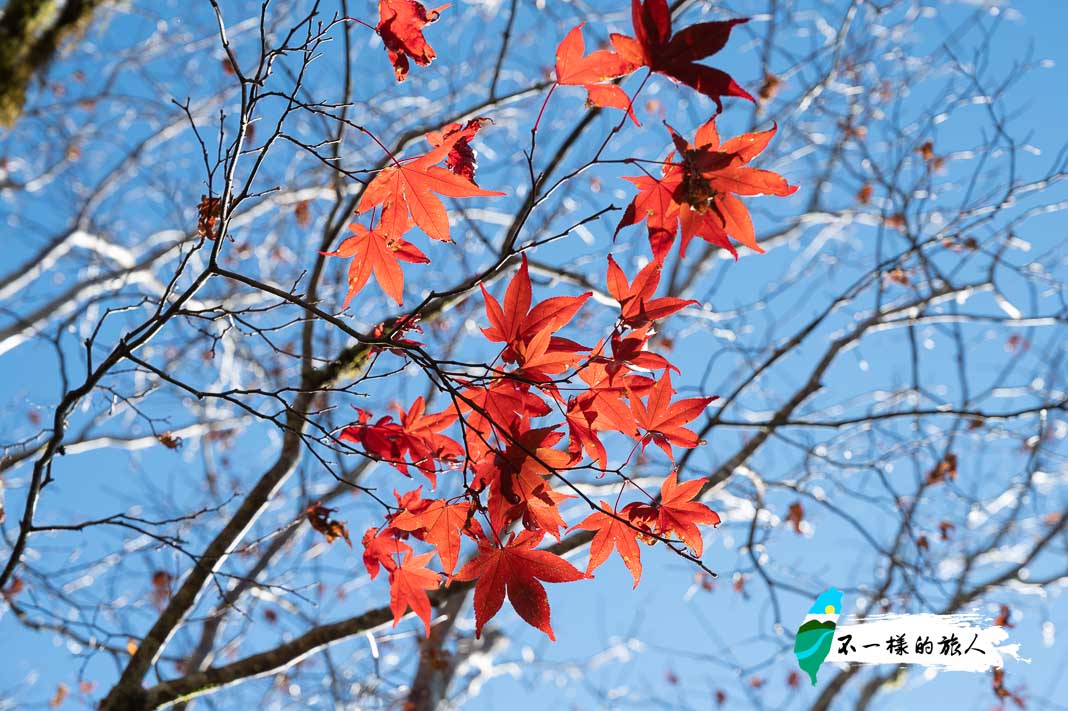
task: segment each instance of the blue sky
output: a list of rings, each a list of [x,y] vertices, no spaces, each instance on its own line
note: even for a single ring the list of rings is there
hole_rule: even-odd
[[[622,687],[643,694],[641,708],[709,708],[716,689],[725,689],[735,709],[753,706],[734,668],[775,645],[765,636],[774,612],[754,580],[750,598],[731,591],[732,572],[747,565],[737,551],[746,527],[731,521],[706,537],[705,563],[722,574],[711,592],[694,583],[695,569],[660,548],[643,550],[644,584],[632,591],[628,573],[615,557],[598,570],[595,580],[549,587],[558,644],[519,624],[507,625],[514,638],[505,655],[526,670],[519,680],[506,674],[488,683],[468,707],[494,709],[594,708]],[[1068,102],[1068,56],[1062,32],[1068,24],[1068,3],[1050,0],[1018,3],[1003,25],[991,63],[1006,66],[1029,51],[1053,63],[1023,77],[1012,93],[1015,130],[1041,151],[1030,168],[1050,160],[1065,141],[1063,128]],[[79,520],[142,504],[147,494],[157,501],[197,501],[202,492],[191,491],[186,476],[192,454],[151,451],[131,458],[104,451],[80,456],[75,466],[58,461],[49,521]],[[822,521],[814,505],[811,536],[776,535],[773,554],[801,564],[812,576],[797,583],[816,594],[827,580],[847,590],[872,572],[863,568],[856,532]],[[6,664],[0,665],[0,691],[16,689],[35,676],[41,680],[31,697],[44,704],[57,682],[73,679],[69,656],[56,654],[62,639],[28,631],[6,615],[0,622]],[[1043,639],[1043,621],[1068,622],[1068,610],[1060,597],[1052,597],[1041,613],[1023,614],[1012,634],[1033,664],[1013,671],[1036,696],[1057,700],[1068,692],[1062,675],[1068,652],[1058,632],[1052,647]],[[57,395],[55,381],[44,376],[55,364],[54,350],[40,342],[24,345],[1,360],[7,377],[0,390],[15,428],[25,428],[25,413],[34,409],[46,416]],[[913,674],[899,691],[880,700],[877,708],[929,707],[933,700],[958,699],[962,709],[994,706],[988,679],[957,673],[926,679]],[[804,253],[801,243],[725,268],[714,306],[721,311],[749,300],[745,290],[780,275]],[[831,388],[812,403],[813,408],[832,405],[866,384],[870,371],[885,374],[889,382],[908,377],[893,351],[875,347],[851,354],[857,368],[838,372]],[[819,691],[806,687],[791,692],[784,679],[796,667],[788,654],[754,673],[766,681],[762,699],[768,708],[805,708]],[[40,203],[6,227],[10,247],[0,259],[4,275],[24,262],[39,244],[19,237],[27,226],[58,226]],[[368,601],[385,601],[385,586],[380,579],[366,596],[365,580],[353,586],[350,600],[325,600],[317,612],[326,620],[354,614]],[[95,551],[83,540],[60,536],[39,546],[41,556],[71,570]],[[1064,242],[1064,218],[1055,214],[1033,220],[1021,234],[1038,252]],[[236,469],[249,476],[271,460],[271,450],[247,436],[233,455]],[[954,141],[966,145],[980,122],[978,106],[974,125],[963,111],[937,139],[939,150],[954,150]],[[338,545],[308,563],[310,575],[359,565],[356,557]],[[786,593],[779,600],[785,632],[799,624],[812,601],[808,596]],[[708,351],[679,344],[671,356],[684,372],[703,372]],[[997,372],[1005,355],[1000,343],[976,345],[977,374]],[[726,430],[711,441],[697,460],[707,467],[745,435]],[[565,246],[540,253],[566,260],[603,259],[604,228],[596,250]],[[122,626],[133,635],[153,618],[153,608],[142,601],[131,605]],[[154,566],[180,571],[182,562],[162,550],[131,566],[131,576]],[[114,663],[98,655],[90,661],[86,676],[106,682],[114,673]],[[504,155],[518,144],[502,132],[487,139],[485,156]],[[575,92],[553,100],[558,126],[565,125],[578,100]],[[762,226],[771,230],[776,213],[801,204],[803,194],[763,213]],[[359,638],[337,646],[336,655],[366,655],[366,640]],[[750,115],[728,109],[723,124],[743,131]],[[331,483],[304,471],[298,483],[312,493]],[[660,136],[639,146],[650,157],[658,157],[666,143]],[[999,460],[1012,467],[1013,454],[1007,447],[983,468],[996,472]],[[270,645],[287,630],[264,629],[255,640]],[[437,244],[426,250],[438,264],[448,264],[445,248]],[[614,247],[618,256],[644,247],[637,238]],[[123,213],[118,205],[114,211],[133,226],[154,216]],[[354,521],[372,508],[356,503],[344,513]],[[13,486],[6,494],[10,519],[20,490]],[[744,67],[748,54],[726,60],[725,68]],[[839,284],[815,284],[811,294],[831,293]],[[821,302],[798,304],[797,321]],[[135,471],[139,487],[130,488],[122,472]],[[946,375],[934,366],[924,376],[938,382]],[[524,51],[545,53],[547,45],[533,41]],[[163,399],[152,405],[164,413],[175,401]],[[800,350],[795,356],[802,365],[815,351]],[[513,624],[515,616],[506,606],[501,619]],[[423,386],[413,381],[403,388],[417,394]],[[384,651],[408,649],[382,640]],[[277,436],[262,430],[259,436],[274,444]],[[412,620],[403,621],[400,632],[415,630]],[[846,593],[847,614],[858,595]],[[659,130],[653,119],[645,125],[650,135]],[[702,385],[689,379],[682,384],[694,391]],[[205,532],[193,530],[190,538],[199,542]],[[692,120],[701,110],[684,106]],[[996,615],[996,604],[979,610]],[[47,291],[32,294],[38,300],[47,299]],[[112,547],[120,538],[118,531],[107,543]],[[964,11],[952,6],[946,16]],[[671,95],[661,86],[659,99]]]

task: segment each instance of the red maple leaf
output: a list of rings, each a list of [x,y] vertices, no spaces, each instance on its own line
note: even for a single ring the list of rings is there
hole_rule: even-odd
[[[404,465],[405,441],[403,428],[392,420],[392,416],[384,416],[374,423],[370,422],[371,413],[357,408],[358,421],[342,430],[338,436],[338,440],[356,443],[362,446],[366,453],[399,467]]]
[[[691,500],[701,491],[707,480],[703,478],[687,481],[681,484],[677,483],[677,473],[673,471],[662,483],[659,504],[656,508],[657,512],[657,533],[666,536],[674,534],[680,540],[691,548],[698,557],[703,553],[703,540],[697,524],[716,525],[720,524],[720,517],[706,505]]]
[[[458,417],[455,408],[449,408],[442,412],[433,414],[425,414],[425,401],[419,395],[407,412],[397,406],[400,427],[406,438],[404,444],[407,456],[431,481],[432,486],[436,486],[435,465],[439,462],[455,462],[462,458],[463,450],[455,440],[440,433],[440,431],[450,426]],[[406,474],[406,470],[402,463],[397,468]]]
[[[559,528],[567,526],[556,506],[559,502],[573,497],[555,492],[546,479],[560,468],[567,466],[571,459],[567,453],[553,448],[564,436],[550,428],[526,429],[522,434],[508,433],[509,442],[504,451],[494,452],[480,461],[476,467],[476,476],[472,486],[478,490],[485,488],[490,490],[489,507],[490,521],[494,531],[502,531],[510,522],[521,519],[526,528],[541,530],[559,539]]]
[[[585,22],[571,30],[560,43],[556,51],[556,75],[558,84],[584,87],[587,91],[589,105],[625,110],[636,125],[640,125],[633,111],[632,100],[618,85],[608,82],[632,73],[640,65],[626,60],[617,53],[607,50],[598,50],[584,57],[585,48],[581,30]]]
[[[491,326],[481,329],[488,340],[507,344],[503,356],[507,362],[518,362],[517,348],[528,343],[541,332],[555,333],[570,321],[593,292],[587,292],[579,296],[571,297],[564,296],[552,297],[532,306],[532,289],[526,255],[524,254],[519,268],[506,289],[503,305],[482,286],[486,312]],[[589,350],[574,342],[553,335],[544,352]]]
[[[362,539],[362,543],[364,547],[363,561],[369,574],[372,579],[376,578],[382,566],[390,571],[396,568],[403,555],[412,553],[412,548],[396,537],[402,533],[388,525],[380,529],[376,528],[371,528],[366,531]]]
[[[495,380],[488,386],[474,386],[463,390],[460,408],[465,415],[466,426],[463,431],[468,462],[479,462],[494,451],[490,444],[496,436],[508,441],[513,432],[521,432],[529,429],[529,418],[545,416],[551,412],[550,406],[540,397],[532,391],[529,384],[508,378]]]
[[[728,236],[757,252],[763,252],[756,240],[752,222],[746,207],[736,196],[766,195],[785,196],[793,194],[799,188],[790,185],[778,173],[749,167],[749,162],[765,148],[776,130],[743,134],[721,144],[713,117],[696,131],[694,146],[688,143],[669,127],[680,161],[663,164],[663,177],[658,179],[648,175],[627,178],[640,190],[626,209],[616,231],[645,219],[655,259],[662,260],[670,248],[676,233],[681,230],[680,256],[684,257],[688,243],[696,236],[727,250],[737,258],[737,253]]]
[[[384,416],[374,423],[370,422],[370,413],[358,408],[358,421],[344,428],[337,437],[341,441],[358,443],[370,455],[391,464],[405,476],[409,476],[408,463],[415,465],[436,487],[436,472],[438,462],[452,463],[462,458],[464,452],[458,443],[439,432],[456,421],[457,415],[453,408],[437,414],[425,414],[425,404],[421,396],[414,401],[407,413],[397,404],[400,422],[394,422],[391,416]]]
[[[537,384],[540,388],[556,397],[557,390],[550,375],[562,373],[575,366],[582,358],[582,353],[588,349],[561,338],[554,344],[551,330],[547,328],[538,333],[527,342],[521,342],[510,352],[520,367],[513,373]]]
[[[606,502],[601,502],[602,511],[596,511],[574,527],[596,532],[590,546],[590,557],[586,571],[588,575],[607,560],[613,549],[615,549],[632,575],[635,589],[639,584],[642,568],[637,538],[641,533],[627,523],[620,514],[610,515],[611,509]]]
[[[380,20],[376,28],[384,43],[398,83],[404,81],[409,70],[409,57],[420,66],[428,66],[437,55],[423,36],[423,27],[438,20],[441,11],[449,7],[451,3],[443,5],[429,11],[420,3],[413,0],[379,0],[379,8]]]
[[[594,424],[598,416],[593,406],[593,393],[587,392],[581,395],[570,398],[567,405],[566,418],[569,435],[568,451],[571,456],[569,464],[574,464],[581,460],[583,452],[603,469],[607,468],[607,451],[597,434]]]
[[[615,431],[640,439],[640,432],[635,424],[632,411],[622,399],[626,391],[624,387],[613,387],[602,385],[569,399],[566,415],[570,435],[569,450],[573,463],[579,459],[580,451],[584,451],[604,470],[607,466],[607,453],[596,432]],[[592,369],[588,367],[581,374],[586,374]]]
[[[612,43],[622,60],[639,66],[644,65],[713,99],[722,111],[721,96],[734,96],[754,101],[753,97],[741,87],[726,72],[697,62],[720,51],[725,45],[734,26],[749,21],[745,19],[699,23],[685,28],[673,35],[670,10],[666,0],[632,0],[632,23],[636,38],[618,34],[611,34]]]
[[[679,373],[679,369],[670,363],[666,358],[646,349],[647,344],[651,335],[651,325],[647,324],[626,334],[614,333],[610,340],[612,353],[611,357],[600,358],[606,365],[606,372],[611,376],[623,368],[631,369],[636,368],[648,371],[664,369],[669,369]],[[664,302],[680,301],[685,305],[697,302],[692,302],[665,297]],[[662,304],[659,308],[675,308],[669,304]]]
[[[699,417],[716,397],[706,397],[690,398],[671,402],[671,398],[674,393],[670,379],[670,372],[666,370],[650,393],[646,403],[632,393],[629,400],[635,423],[645,432],[641,439],[643,448],[651,442],[655,443],[674,461],[672,445],[692,450],[699,444],[698,435],[682,426]]]
[[[351,258],[348,276],[348,290],[342,308],[347,308],[353,297],[363,289],[372,273],[383,291],[401,306],[403,298],[404,277],[400,261],[411,263],[430,263],[429,259],[415,246],[399,237],[407,228],[394,232],[387,232],[382,229],[383,225],[381,220],[376,227],[370,230],[358,223],[350,223],[349,228],[354,234],[344,240],[335,252],[330,252],[326,255]]]
[[[385,168],[368,184],[355,210],[360,213],[382,204],[393,210],[404,225],[404,215],[410,215],[411,220],[430,237],[444,241],[450,241],[449,223],[446,209],[435,193],[454,198],[485,196],[502,196],[503,192],[484,190],[465,177],[437,164],[446,159],[459,141],[473,133],[463,130],[440,136],[440,143],[424,155],[399,161]],[[398,238],[391,226],[386,226],[386,231]]]
[[[525,531],[512,539],[503,547],[497,547],[487,542],[480,542],[477,555],[456,574],[455,578],[464,581],[477,580],[474,596],[474,605],[476,616],[476,637],[479,637],[484,626],[501,608],[506,595],[519,616],[529,624],[547,634],[550,639],[556,641],[550,620],[550,608],[546,592],[540,581],[554,583],[575,581],[588,577],[564,559],[548,551],[533,549],[542,539],[542,532]]]
[[[471,518],[471,505],[467,503],[450,504],[441,498],[428,501],[424,500],[419,503],[423,504],[416,512],[410,509],[402,511],[393,518],[391,523],[395,528],[415,533],[424,541],[434,546],[436,552],[439,556],[445,573],[451,575],[455,569],[458,559],[461,546],[461,533],[473,526],[481,533],[477,520]]]
[[[620,303],[622,321],[631,328],[638,328],[646,325],[650,322],[668,316],[688,306],[700,302],[670,297],[653,298],[660,280],[662,263],[658,261],[651,262],[638,272],[632,283],[628,283],[626,275],[610,254],[608,258],[607,287],[612,297]]]
[[[624,177],[638,188],[638,193],[627,207],[615,231],[616,235],[622,228],[645,220],[655,261],[662,262],[672,245],[677,231],[679,206],[676,200],[676,194],[682,182],[681,172],[668,165],[664,176],[660,180],[649,175]]]
[[[407,553],[400,565],[391,570],[389,574],[390,592],[390,607],[394,617],[394,628],[409,608],[425,623],[427,637],[430,633],[430,619],[431,607],[426,591],[438,588],[440,581],[438,574],[424,567],[435,554],[431,552],[418,555]]]

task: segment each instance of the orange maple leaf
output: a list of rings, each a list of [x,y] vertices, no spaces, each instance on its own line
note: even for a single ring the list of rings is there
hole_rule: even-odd
[[[657,261],[649,262],[635,277],[629,284],[624,272],[609,254],[608,259],[607,287],[610,295],[620,303],[623,322],[633,328],[638,328],[646,325],[652,321],[668,316],[688,306],[700,302],[671,297],[653,298],[660,280],[662,263]]]
[[[703,547],[703,540],[697,524],[716,525],[720,524],[720,517],[706,505],[692,500],[704,486],[707,480],[703,478],[687,481],[681,484],[677,483],[677,473],[673,471],[662,483],[660,494],[660,502],[657,508],[657,533],[665,536],[674,534],[677,538],[690,547],[698,557],[702,555]]]
[[[501,608],[506,595],[519,616],[529,624],[545,633],[551,640],[556,641],[550,619],[550,608],[546,592],[541,582],[559,583],[575,581],[589,577],[562,558],[548,551],[532,549],[542,540],[542,532],[524,531],[501,548],[486,542],[480,542],[478,554],[457,573],[455,578],[462,581],[477,580],[474,596],[474,605],[476,616],[476,637],[480,637],[483,627]]]
[[[503,357],[507,362],[518,362],[522,348],[544,331],[550,336],[544,352],[539,354],[583,351],[588,349],[570,340],[550,335],[568,324],[592,293],[588,292],[576,297],[562,296],[548,298],[532,306],[532,289],[526,256],[524,254],[520,267],[507,287],[503,303],[499,302],[481,285],[490,326],[481,330],[488,340],[507,344]]]
[[[430,620],[431,606],[426,591],[439,588],[440,580],[438,574],[424,567],[434,555],[434,552],[417,555],[407,554],[399,566],[390,571],[389,576],[391,597],[390,607],[394,617],[394,628],[409,608],[425,623],[427,637],[430,633]]]
[[[686,247],[695,236],[728,250],[737,259],[736,251],[728,236],[759,253],[764,252],[757,242],[749,212],[737,196],[767,195],[789,196],[798,190],[777,173],[748,166],[749,162],[765,148],[776,131],[775,127],[767,131],[743,134],[721,144],[713,117],[696,131],[694,145],[690,144],[669,127],[679,161],[665,163],[661,179],[648,175],[625,178],[639,188],[639,193],[627,207],[616,231],[645,219],[655,259],[661,260],[666,256],[677,232],[681,231],[680,257],[685,257]]]
[[[590,546],[590,556],[586,572],[588,575],[606,561],[613,549],[617,551],[626,566],[631,573],[634,581],[634,588],[638,586],[642,571],[642,567],[637,539],[641,533],[626,523],[618,513],[614,516],[607,513],[612,511],[608,504],[602,501],[601,505],[602,511],[594,512],[574,527],[596,532]]]
[[[657,444],[673,462],[672,445],[691,450],[699,444],[698,435],[682,426],[698,417],[717,396],[690,398],[671,402],[671,398],[674,393],[670,379],[670,372],[667,369],[651,391],[645,403],[632,392],[629,398],[630,405],[634,420],[638,427],[646,432],[641,439],[643,449],[650,442]]]
[[[450,504],[441,498],[429,501],[417,514],[407,510],[399,513],[392,521],[393,526],[403,531],[420,532],[422,540],[434,546],[442,564],[444,572],[451,575],[456,567],[460,551],[461,532],[471,524],[478,526],[477,521],[471,519],[471,506],[467,503]]]
[[[473,135],[477,128],[456,131],[440,137],[440,142],[424,155],[395,162],[381,171],[365,188],[356,209],[359,213],[384,204],[399,216],[410,215],[411,220],[430,237],[443,241],[450,241],[449,221],[445,207],[435,193],[454,198],[485,196],[501,196],[505,193],[481,189],[467,178],[437,164],[446,159],[460,140]],[[389,228],[389,232],[395,239],[400,237],[395,228]]]
[[[617,53],[607,50],[597,50],[584,57],[585,47],[581,29],[585,23],[581,23],[570,31],[560,43],[556,51],[556,75],[558,84],[565,85],[581,86],[587,90],[589,105],[616,108],[626,111],[635,124],[640,125],[634,113],[631,98],[617,84],[605,83],[631,73],[640,65],[626,60]]]
[[[382,290],[401,306],[403,298],[404,275],[399,261],[411,263],[430,263],[429,258],[414,245],[385,231],[381,220],[376,227],[369,230],[360,223],[350,223],[349,228],[354,234],[344,240],[335,252],[330,252],[326,255],[352,258],[348,274],[348,290],[342,308],[347,308],[353,297],[363,289],[372,273]]]

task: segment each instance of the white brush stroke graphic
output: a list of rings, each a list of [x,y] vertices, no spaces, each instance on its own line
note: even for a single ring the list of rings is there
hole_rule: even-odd
[[[848,618],[836,628],[832,647],[824,663],[865,664],[912,664],[952,671],[980,672],[1002,667],[1006,657],[1027,664],[1031,660],[1020,657],[1020,644],[1003,644],[1010,637],[1006,629],[998,626],[982,627],[989,619],[977,614],[938,615],[934,614],[892,614],[870,617],[862,621]],[[888,644],[891,639],[898,639],[904,634],[904,653],[900,654]],[[843,644],[847,635],[851,638],[844,649]],[[957,644],[952,643],[954,636]]]

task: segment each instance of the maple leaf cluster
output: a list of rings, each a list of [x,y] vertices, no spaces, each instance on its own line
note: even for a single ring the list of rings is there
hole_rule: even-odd
[[[733,96],[753,101],[753,97],[725,72],[698,62],[719,52],[726,44],[733,28],[747,19],[705,22],[689,26],[678,32],[673,32],[670,10],[666,0],[631,0],[633,37],[616,33],[609,35],[613,50],[598,50],[584,56],[585,48],[581,32],[584,23],[573,28],[559,45],[556,54],[556,75],[558,85],[581,86],[586,89],[589,105],[626,110],[634,123],[639,123],[633,113],[632,100],[616,82],[643,67],[689,87],[714,100],[718,109],[722,110],[721,96]]]
[[[595,532],[589,564],[584,572],[554,553],[536,548],[546,535],[559,540],[568,527],[559,505],[577,497],[564,491],[570,469],[591,466],[606,470],[609,458],[602,437],[611,432],[633,440],[632,452],[653,443],[673,461],[676,450],[697,447],[699,437],[685,426],[701,415],[714,398],[676,398],[669,373],[675,369],[666,358],[647,349],[653,322],[691,305],[692,301],[656,296],[661,266],[654,262],[643,268],[632,282],[610,256],[606,288],[620,304],[620,315],[610,337],[591,348],[559,335],[591,295],[557,296],[536,303],[525,257],[500,301],[483,287],[486,321],[482,335],[501,349],[497,360],[505,365],[492,376],[463,382],[454,394],[454,404],[440,413],[427,413],[423,398],[378,419],[359,409],[356,421],[339,432],[337,440],[409,477],[419,472],[436,488],[443,474],[462,492],[450,498],[425,498],[421,487],[399,494],[383,525],[364,533],[364,565],[372,578],[387,570],[395,623],[410,609],[422,619],[429,635],[430,607],[427,591],[438,587],[439,575],[428,567],[436,555],[444,580],[475,581],[476,633],[509,600],[521,618],[554,639],[544,582],[568,582],[588,577],[616,548],[638,584],[641,568],[637,541],[649,543],[675,538],[700,556],[704,544],[698,526],[719,524],[718,514],[694,500],[706,483],[703,478],[680,483],[672,472],[655,497],[630,484],[639,499],[613,510],[607,503],[573,527]],[[465,538],[475,546],[475,555],[457,570]],[[417,553],[411,544],[417,540],[431,547],[429,552]],[[541,422],[563,412],[563,422]]]
[[[399,262],[430,263],[429,258],[416,246],[402,238],[414,227],[419,227],[427,236],[440,241],[450,241],[450,228],[446,209],[438,195],[456,198],[505,195],[501,192],[481,189],[474,181],[475,155],[469,142],[489,119],[477,118],[464,125],[451,124],[439,131],[426,134],[426,139],[433,149],[423,155],[401,160],[393,159],[392,164],[380,171],[364,190],[356,209],[357,214],[379,208],[377,225],[369,228],[357,222],[348,225],[353,234],[327,255],[351,258],[348,276],[348,290],[343,307],[347,307],[354,296],[362,290],[372,274],[383,291],[399,305],[403,302],[404,274]]]
[[[652,174],[626,178],[640,191],[627,208],[616,230],[646,220],[655,259],[664,259],[681,229],[680,257],[684,258],[688,243],[697,236],[738,256],[729,238],[761,253],[748,210],[737,196],[767,195],[788,196],[797,190],[776,173],[747,166],[766,146],[777,130],[745,134],[721,143],[713,117],[698,130],[692,146],[668,126],[679,160],[672,162],[672,155],[663,163],[659,179]],[[721,112],[723,95],[753,100],[726,72],[698,63],[724,48],[733,28],[748,21],[739,19],[698,23],[673,33],[670,12],[666,0],[631,0],[634,37],[611,34],[612,50],[600,49],[586,55],[581,24],[572,29],[556,49],[556,84],[581,86],[587,90],[589,106],[622,109],[638,125],[631,99],[617,81],[644,66],[713,99]]]
[[[679,397],[671,378],[680,371],[653,346],[658,323],[697,302],[657,294],[665,262],[678,234],[680,260],[695,236],[737,255],[731,239],[760,253],[751,218],[739,196],[788,195],[797,190],[779,175],[748,165],[773,138],[776,128],[720,141],[714,115],[689,142],[668,126],[674,150],[649,173],[628,179],[638,190],[615,231],[645,221],[653,257],[631,278],[609,254],[604,289],[619,306],[614,326],[595,343],[581,343],[564,334],[593,294],[564,295],[536,301],[525,250],[502,296],[480,284],[484,307],[483,337],[497,353],[490,362],[458,372],[434,369],[434,382],[450,399],[446,409],[430,413],[423,397],[382,416],[358,408],[355,420],[334,436],[337,449],[383,462],[407,478],[425,477],[427,483],[394,495],[381,523],[362,534],[363,564],[373,580],[385,570],[395,624],[411,610],[430,632],[432,604],[428,592],[458,581],[473,582],[476,634],[500,611],[506,598],[520,618],[555,640],[545,584],[587,579],[616,551],[638,587],[643,571],[639,543],[663,545],[696,562],[704,552],[701,526],[719,525],[719,515],[697,499],[709,484],[704,478],[679,481],[675,456],[702,443],[691,424],[703,415],[715,397]],[[432,240],[451,242],[448,213],[442,199],[500,196],[476,184],[476,157],[471,141],[490,120],[478,118],[425,134],[430,150],[416,157],[391,159],[363,189],[355,212],[372,216],[368,224],[352,223],[351,234],[330,255],[351,258],[345,308],[373,275],[383,291],[401,305],[405,277],[400,263],[427,263],[427,256],[404,237],[416,227]],[[612,48],[586,53],[580,24],[567,34],[556,50],[556,84],[585,87],[589,105],[622,109],[637,124],[632,100],[618,82],[643,67],[711,98],[720,112],[724,95],[753,100],[728,74],[699,62],[721,50],[741,19],[696,24],[674,32],[666,0],[631,0],[634,36],[611,34]],[[422,33],[447,5],[430,11],[414,0],[380,0],[378,28],[399,82],[405,79],[412,61],[424,67],[437,56]],[[383,321],[372,333],[389,344],[375,347],[407,359],[424,346],[403,336],[417,328],[418,312]],[[655,495],[625,474],[636,458],[643,459],[650,444],[672,464]],[[587,566],[583,571],[540,543],[578,529],[593,533]],[[568,477],[581,469],[619,478],[615,502],[588,500]],[[332,519],[332,510],[315,503],[306,513],[311,526],[330,540],[349,537],[343,522]],[[570,503],[592,510],[569,526]],[[799,531],[803,513],[799,506],[788,518]],[[607,444],[626,443],[610,458]]]

